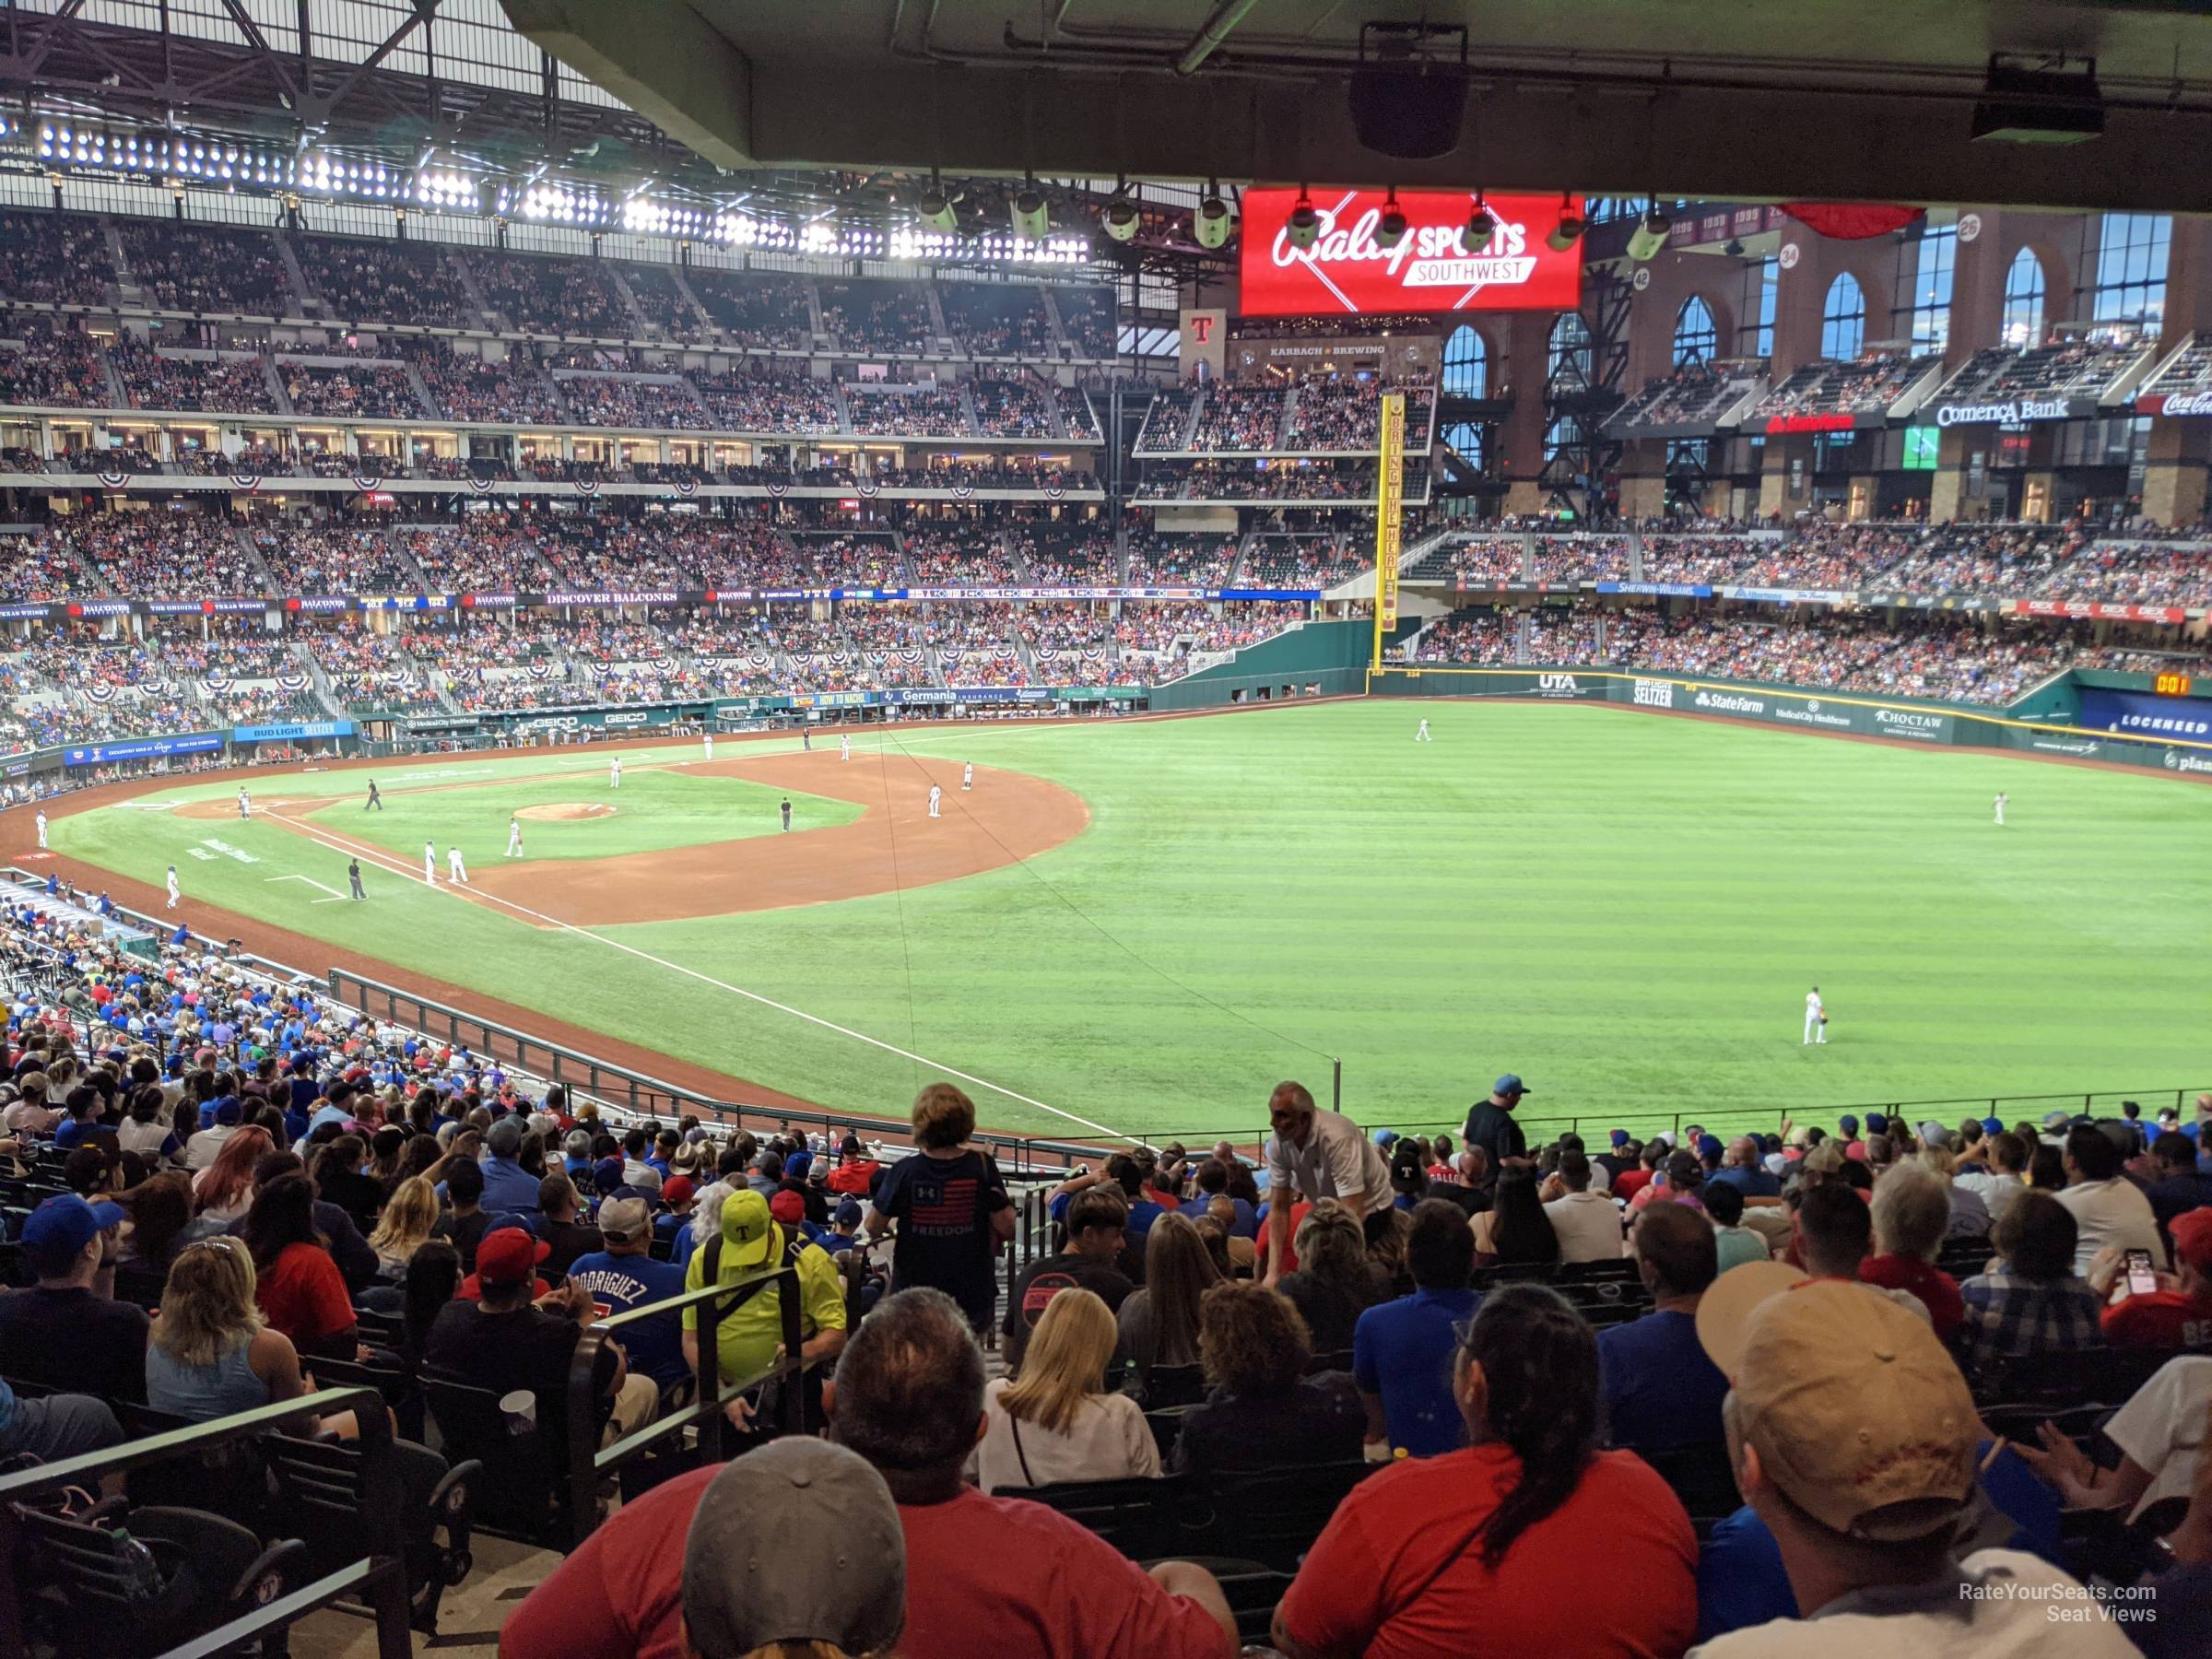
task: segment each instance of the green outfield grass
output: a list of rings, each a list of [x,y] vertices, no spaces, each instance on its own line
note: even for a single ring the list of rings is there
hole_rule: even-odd
[[[2162,777],[1827,739],[1586,707],[1367,700],[1182,722],[1027,724],[864,735],[856,742],[1032,772],[1081,793],[1093,813],[1085,834],[1028,865],[897,896],[700,921],[550,934],[393,878],[375,877],[370,904],[330,902],[290,873],[343,889],[343,861],[273,826],[190,821],[135,806],[55,820],[58,849],[153,881],[183,847],[211,835],[260,862],[179,859],[187,892],[842,1109],[895,1113],[942,1066],[969,1072],[986,1124],[1049,1131],[1072,1125],[1017,1094],[1122,1133],[1253,1132],[1275,1081],[1299,1076],[1325,1096],[1332,1054],[1343,1057],[1347,1109],[1368,1124],[1454,1121],[1501,1070],[1528,1078],[1532,1117],[1688,1112],[1720,1128],[1857,1101],[2212,1084],[2203,944],[2212,911],[2212,792]],[[406,815],[450,807],[399,796],[398,783],[478,773],[503,838],[507,777],[542,775],[547,757],[459,757],[450,768],[384,775],[396,845],[420,848]],[[1827,1048],[1800,1047],[1803,995],[1818,982],[1834,1018]],[[925,1057],[924,1065],[739,995],[738,987]],[[582,800],[606,783],[604,756],[569,755]],[[620,838],[651,833],[651,814],[629,810],[594,829]],[[255,794],[342,793],[270,777]],[[1991,824],[1991,796],[2010,794],[2009,826]],[[629,752],[621,804],[647,776]],[[214,785],[170,791],[154,801],[226,794]],[[1410,741],[1424,714],[1438,741]]]
[[[472,862],[488,862],[505,852],[510,817],[521,807],[568,804],[613,806],[613,817],[524,822],[525,855],[533,859],[593,858],[781,832],[780,804],[788,792],[741,781],[627,762],[621,788],[611,790],[603,756],[586,771],[475,782],[457,779],[434,786],[408,787],[405,770],[379,779],[385,811],[365,810],[366,787],[306,816],[307,820],[374,843],[406,858],[418,858],[425,837],[434,840],[441,856],[455,843]],[[855,804],[793,793],[794,831],[842,825],[861,816]],[[350,785],[354,774],[336,775]]]

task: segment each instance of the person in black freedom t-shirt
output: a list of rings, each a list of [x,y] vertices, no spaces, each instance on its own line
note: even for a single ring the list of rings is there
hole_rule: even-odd
[[[914,1101],[912,1117],[918,1155],[892,1164],[877,1193],[867,1223],[870,1237],[878,1237],[899,1222],[893,1255],[893,1290],[926,1285],[951,1295],[980,1331],[989,1324],[995,1299],[994,1263],[1000,1245],[1013,1235],[1016,1218],[994,1160],[966,1144],[976,1125],[972,1102],[955,1086],[938,1082],[924,1088]]]
[[[1093,1291],[1115,1312],[1135,1288],[1132,1280],[1115,1265],[1124,1247],[1128,1213],[1126,1202],[1117,1186],[1102,1185],[1087,1188],[1075,1195],[1065,1218],[1065,1244],[1061,1252],[1033,1263],[1017,1281],[1008,1299],[1003,1328],[1005,1365],[1008,1375],[1018,1375],[1029,1339],[1051,1300],[1062,1290],[1079,1288]]]

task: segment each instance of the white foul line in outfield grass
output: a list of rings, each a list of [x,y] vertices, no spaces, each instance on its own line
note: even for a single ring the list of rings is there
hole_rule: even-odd
[[[298,881],[318,888],[330,897],[309,901],[312,903],[324,903],[344,900],[346,896],[312,877],[298,874],[286,874],[265,878],[267,882],[287,881]],[[264,816],[275,816],[265,810]]]
[[[1037,1109],[1112,1139],[1135,1143],[1135,1138],[1075,1113],[875,1037],[588,929],[489,893],[472,888],[453,894],[477,902],[500,906],[560,931],[570,933],[801,1020]],[[272,811],[264,816],[276,818],[332,851],[359,856],[384,871],[429,887],[418,868],[370,843],[358,843],[318,826]]]

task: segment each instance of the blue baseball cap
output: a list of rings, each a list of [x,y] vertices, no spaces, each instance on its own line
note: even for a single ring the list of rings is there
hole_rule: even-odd
[[[1397,1132],[1387,1128],[1381,1128],[1372,1132],[1371,1139],[1377,1147],[1386,1148],[1394,1145],[1399,1138]]]
[[[1720,1156],[1724,1149],[1723,1144],[1719,1137],[1711,1134],[1706,1134],[1700,1136],[1697,1145],[1697,1150],[1700,1158]]]
[[[1530,1092],[1519,1076],[1506,1073],[1499,1077],[1493,1087],[1493,1094],[1500,1096],[1514,1095]]]
[[[863,1206],[855,1200],[849,1198],[840,1203],[834,1216],[834,1223],[837,1228],[847,1230],[857,1229],[864,1218]]]
[[[2005,1129],[2004,1121],[1992,1115],[1982,1120],[1982,1127],[1985,1134],[1992,1135],[2003,1133]]]
[[[1870,1112],[1867,1116],[1865,1125],[1869,1134],[1877,1135],[1886,1133],[1888,1126],[1888,1119],[1885,1114]]]
[[[611,1156],[601,1159],[593,1167],[593,1185],[602,1194],[611,1194],[622,1187],[625,1166],[621,1159]]]
[[[27,1260],[42,1277],[65,1270],[100,1232],[120,1225],[126,1214],[122,1206],[112,1202],[92,1203],[76,1194],[62,1194],[48,1198],[33,1210],[25,1222],[20,1241]]]
[[[1626,1130],[1618,1128],[1611,1131],[1609,1136],[1609,1144],[1616,1147],[1629,1144],[1631,1137]]]
[[[785,1176],[794,1179],[803,1179],[807,1175],[812,1162],[811,1155],[806,1152],[794,1152],[786,1158],[783,1168]]]
[[[1847,1135],[1855,1134],[1859,1127],[1859,1120],[1855,1115],[1847,1113],[1841,1116],[1839,1120],[1839,1130]]]

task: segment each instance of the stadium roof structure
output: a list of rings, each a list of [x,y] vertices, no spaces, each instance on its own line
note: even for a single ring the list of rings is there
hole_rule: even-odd
[[[2175,0],[1837,0],[1745,6],[1709,0],[1498,0],[1425,6],[1321,0],[1222,0],[1205,17],[1186,0],[1053,0],[1031,11],[961,0],[501,0],[523,33],[718,165],[940,166],[949,172],[1446,184],[1665,194],[1721,199],[1866,199],[2093,208],[2212,209],[2212,177],[2191,159],[2212,151],[2212,14]],[[1357,136],[1348,86],[1393,54],[1469,76],[1455,143],[1383,154]],[[2054,101],[2102,125],[2093,142],[1974,142],[1992,71],[1996,57],[2037,74],[2076,77]]]

